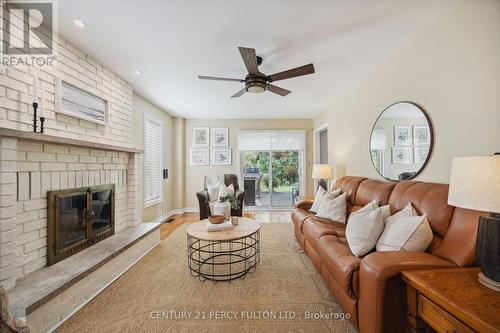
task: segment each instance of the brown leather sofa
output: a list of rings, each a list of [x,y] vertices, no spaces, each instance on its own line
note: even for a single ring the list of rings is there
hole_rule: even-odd
[[[296,204],[292,214],[295,236],[310,258],[326,284],[344,311],[350,313],[350,320],[362,333],[379,332],[404,332],[406,325],[406,286],[400,275],[401,271],[410,269],[472,266],[474,262],[477,223],[480,212],[453,207],[447,204],[448,185],[413,181],[386,182],[357,177],[344,177],[335,182],[334,188],[340,188],[347,194],[348,214],[362,207],[373,200],[377,200],[381,206],[389,204],[393,214],[411,202],[419,214],[426,214],[434,234],[433,240],[426,253],[397,251],[381,252],[372,252],[361,258],[357,258],[350,252],[345,236],[345,224],[335,221],[318,218],[309,210],[313,201],[301,201]]]

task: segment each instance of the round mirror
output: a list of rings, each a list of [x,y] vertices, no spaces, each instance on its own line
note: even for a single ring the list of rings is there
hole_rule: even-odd
[[[412,179],[416,177],[425,167],[431,155],[434,139],[432,124],[428,115],[420,106],[410,102],[398,102],[387,107],[378,117],[373,127],[370,140],[370,153],[373,164],[379,174],[386,179],[395,181]]]

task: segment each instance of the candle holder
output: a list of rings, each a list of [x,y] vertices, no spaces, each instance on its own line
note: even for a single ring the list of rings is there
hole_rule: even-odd
[[[38,104],[37,102],[33,102],[32,104],[34,112],[33,119],[33,132],[37,133],[37,112]]]
[[[41,116],[40,119],[40,133],[43,134],[44,132],[44,125],[45,117]]]
[[[33,102],[32,104],[34,112],[33,115],[33,132],[37,133],[37,129],[38,127],[37,123],[38,121],[38,117],[40,120],[40,133],[43,134],[44,132],[44,127],[45,117],[42,116],[40,117],[37,116],[38,103],[37,102]]]

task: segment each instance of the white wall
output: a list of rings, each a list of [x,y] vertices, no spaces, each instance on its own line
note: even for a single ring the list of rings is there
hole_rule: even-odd
[[[227,120],[215,120],[186,120],[186,165],[185,186],[186,190],[184,203],[186,207],[198,207],[198,203],[196,197],[196,193],[203,188],[203,182],[204,176],[215,175],[221,175],[227,173],[239,174],[238,154],[237,135],[237,130],[306,130],[306,195],[311,196],[312,192],[311,172],[312,168],[312,119],[284,119],[272,120],[268,119],[262,120],[255,119],[247,120],[237,120],[233,119]],[[229,148],[232,148],[232,166],[189,166],[189,151],[192,147],[192,128],[195,127],[229,127]],[[240,186],[242,186],[241,179]]]
[[[381,179],[371,164],[368,143],[372,127],[379,114],[392,103],[403,100],[417,102],[427,111],[433,122],[435,133],[435,146],[430,162],[417,180],[448,182],[452,158],[458,156],[491,154],[500,149],[500,2],[495,0],[475,0],[465,2],[441,22],[427,30],[359,85],[338,100],[327,110],[314,118],[315,128],[327,122],[330,127],[330,143],[329,147],[337,177],[345,175],[358,175]]]

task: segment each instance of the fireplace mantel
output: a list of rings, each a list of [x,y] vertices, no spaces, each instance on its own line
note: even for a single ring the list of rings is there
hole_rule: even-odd
[[[100,143],[68,138],[25,131],[5,128],[0,128],[0,136],[11,137],[28,140],[51,143],[62,144],[73,146],[111,150],[137,154],[144,153],[142,149],[131,148],[105,144]]]

